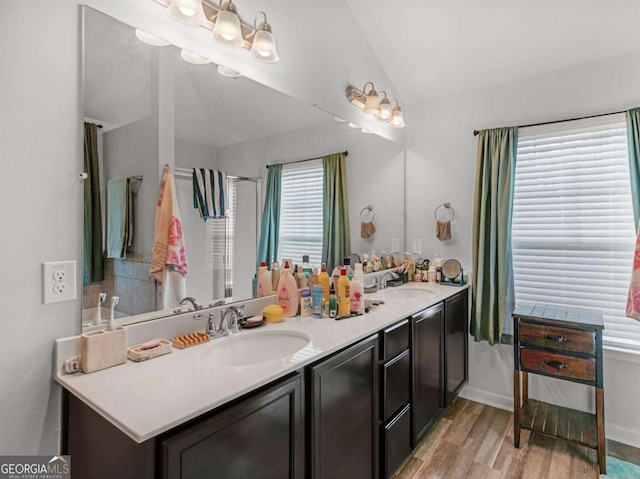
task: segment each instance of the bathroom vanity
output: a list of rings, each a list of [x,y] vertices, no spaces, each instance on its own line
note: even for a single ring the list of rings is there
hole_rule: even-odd
[[[464,287],[416,284],[393,288],[366,296],[386,301],[374,312],[338,321],[327,318],[295,318],[200,345],[140,363],[128,363],[91,374],[56,372],[56,379],[64,388],[62,453],[72,455],[74,478],[201,478],[205,477],[318,478],[387,478],[392,476],[447,406],[454,400],[467,378],[468,289]],[[233,341],[243,341],[254,352],[234,358],[224,344]],[[147,334],[157,335],[160,326],[155,322],[130,326],[130,340],[144,337],[143,328],[157,328]],[[284,357],[273,358],[256,346],[260,340],[265,344],[281,342]],[[288,355],[286,348],[302,338],[308,338],[307,345]],[[165,319],[199,327],[198,323],[186,317]]]

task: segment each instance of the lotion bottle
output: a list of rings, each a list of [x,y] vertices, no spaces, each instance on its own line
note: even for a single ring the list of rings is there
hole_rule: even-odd
[[[267,269],[266,262],[261,262],[260,266],[258,270],[258,287],[257,296],[261,297],[272,294],[272,278],[270,273]]]
[[[364,280],[362,265],[361,263],[355,263],[354,277],[350,284],[350,312],[360,314],[364,312],[364,295],[363,278]]]
[[[283,310],[283,315],[286,317],[293,317],[296,315],[298,307],[298,291],[296,282],[289,270],[289,263],[285,260],[282,274],[279,281],[277,293],[277,304],[281,306]]]
[[[338,293],[338,316],[344,316],[350,314],[350,284],[349,280],[347,276],[347,271],[345,267],[340,270],[340,276],[337,283],[338,287],[337,289]]]
[[[318,277],[318,284],[322,287],[323,293],[323,300],[325,303],[329,301],[330,289],[330,278],[327,272],[325,263],[322,263],[321,272]]]

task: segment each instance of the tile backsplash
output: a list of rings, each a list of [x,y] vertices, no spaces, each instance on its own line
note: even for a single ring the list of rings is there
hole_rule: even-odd
[[[118,312],[129,315],[134,315],[156,310],[156,285],[154,279],[149,275],[150,259],[144,255],[133,253],[123,260],[115,259],[105,259],[104,268],[105,277],[102,282],[89,284],[83,288],[83,308],[92,308],[97,305],[98,297],[101,292],[107,293],[108,299],[104,306],[108,306],[110,297],[119,296],[119,302],[116,308]]]

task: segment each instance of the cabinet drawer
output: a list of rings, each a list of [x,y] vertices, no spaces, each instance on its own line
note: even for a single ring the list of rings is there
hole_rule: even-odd
[[[382,421],[386,420],[410,401],[410,355],[408,349],[404,353],[382,366]]]
[[[382,428],[382,478],[385,479],[391,478],[402,464],[406,458],[410,456],[412,451],[411,442],[411,420],[410,407],[408,404],[391,422]]]
[[[530,370],[534,372],[543,372],[557,377],[575,379],[585,381],[595,382],[596,378],[596,369],[595,360],[591,358],[580,358],[562,354],[524,348],[520,350],[520,364],[522,368]]]
[[[591,354],[595,353],[595,331],[578,330],[567,328],[520,322],[519,327],[519,339],[522,346],[530,345],[555,349],[561,351],[567,351]]]
[[[384,361],[395,356],[409,347],[409,322],[407,318],[401,322],[397,323],[381,332],[381,341],[382,345],[381,350],[381,359]]]

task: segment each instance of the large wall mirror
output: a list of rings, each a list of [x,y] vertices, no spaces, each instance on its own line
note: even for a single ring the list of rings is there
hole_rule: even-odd
[[[133,237],[124,257],[104,257],[103,280],[90,282],[83,287],[83,327],[91,326],[95,317],[100,293],[120,296],[116,315],[146,319],[173,313],[171,309],[158,313],[158,291],[149,270],[154,237],[154,223],[161,178],[166,164],[173,169],[190,271],[187,281],[187,294],[205,305],[220,299],[235,301],[251,298],[251,281],[255,272],[256,255],[264,182],[269,164],[299,161],[347,150],[347,181],[352,252],[359,254],[391,249],[392,239],[399,239],[400,251],[404,251],[404,146],[371,134],[366,134],[335,121],[333,115],[244,77],[231,78],[220,75],[215,64],[196,65],[183,60],[180,47],[170,45],[156,48],[137,39],[135,28],[84,6],[84,122],[99,124],[97,148],[100,180],[99,192],[102,226],[109,221],[110,200],[106,195],[109,181],[128,178],[132,193],[133,213]],[[203,222],[194,208],[190,170],[195,167],[225,171],[231,179],[227,193],[234,198],[230,219]],[[364,240],[360,233],[361,210],[371,205],[375,213],[375,235]],[[85,232],[102,235],[106,245],[105,230],[99,231],[85,223]]]

